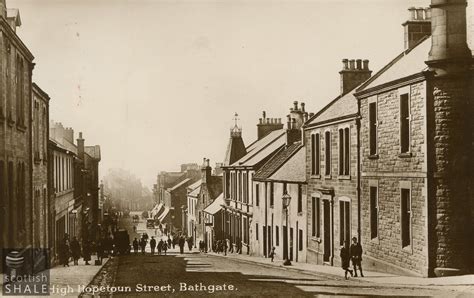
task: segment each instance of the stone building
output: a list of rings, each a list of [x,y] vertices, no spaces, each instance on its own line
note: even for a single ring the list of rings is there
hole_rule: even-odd
[[[155,203],[159,204],[160,203],[164,204],[164,194],[166,190],[174,185],[179,182],[187,178],[194,178],[199,177],[200,173],[199,166],[195,163],[188,163],[180,165],[181,171],[177,172],[173,172],[161,171],[157,176],[157,181],[156,186],[154,185],[153,193],[154,197]]]
[[[35,224],[33,226],[33,233],[34,237],[33,242],[34,247],[48,248],[50,244],[50,220],[49,216],[52,202],[49,198],[48,179],[48,159],[49,123],[49,96],[37,85],[33,82],[32,89],[33,92],[32,97],[32,134],[33,172],[32,176],[33,182],[32,196],[33,202],[33,220]]]
[[[250,254],[251,227],[253,211],[254,193],[252,189],[253,176],[257,170],[261,168],[269,158],[285,144],[286,140],[286,134],[280,119],[266,118],[265,112],[262,113],[264,118],[260,118],[257,128],[258,139],[253,143],[247,147],[243,147],[243,142],[241,138],[241,129],[236,125],[231,131],[231,137],[224,161],[223,172],[224,170],[224,197],[225,201],[224,210],[224,231],[225,235],[231,242],[235,249],[238,243],[242,243],[242,253]]]
[[[223,220],[224,211],[223,211],[222,207],[225,203],[222,191],[221,194],[210,204],[203,210],[204,217],[205,235],[206,243],[205,241],[207,251],[212,251],[217,240],[224,240],[224,233],[223,229],[224,225]]]
[[[74,132],[72,128],[66,128],[60,123],[50,122],[50,137],[49,142],[50,158],[48,159],[50,164],[51,194],[53,198],[54,206],[52,217],[54,217],[54,246],[52,249],[52,254],[57,254],[60,241],[63,239],[66,233],[71,237],[76,236],[80,238],[81,220],[77,217],[81,215],[81,207],[76,204],[75,185],[77,179],[75,171],[75,165],[77,158],[77,148],[74,142]]]
[[[304,136],[306,152],[306,173],[308,192],[307,208],[308,246],[307,258],[309,263],[322,264],[340,264],[339,250],[346,240],[349,244],[352,237],[360,237],[360,201],[358,189],[359,174],[358,161],[358,135],[360,128],[357,100],[354,95],[354,88],[369,78],[371,74],[368,64],[368,60],[353,60],[343,59],[343,68],[340,72],[341,94],[308,120],[304,126]]]
[[[201,190],[202,180],[200,179],[194,183],[187,187],[187,200],[186,213],[185,218],[186,216],[186,223],[187,225],[183,232],[189,237],[192,237],[194,243],[196,243],[197,235],[197,230],[196,226],[199,220],[203,220],[197,216],[198,212],[196,207],[198,203],[198,198],[200,194]]]
[[[404,35],[414,40],[405,40],[406,49],[359,88],[355,94],[358,99],[361,119],[360,147],[361,169],[361,204],[362,242],[365,252],[364,263],[386,270],[425,276],[457,274],[472,270],[473,224],[472,220],[474,212],[473,177],[473,127],[472,115],[474,111],[473,104],[472,54],[466,43],[466,0],[432,0],[431,9],[411,9],[412,19],[403,25],[408,26],[431,22],[431,38],[420,35]]]
[[[4,0],[0,0],[0,141],[0,247],[23,248],[33,244],[33,206],[31,198],[32,180],[31,116],[32,108],[31,104],[32,86],[33,55],[16,34],[17,27],[21,25],[19,10],[7,8]]]
[[[273,246],[279,259],[285,257],[292,261],[306,262],[306,186],[305,163],[305,151],[302,146],[301,139],[301,126],[307,120],[308,114],[305,110],[303,102],[300,109],[298,103],[294,101],[294,107],[290,109],[284,139],[285,143],[262,167],[254,173],[252,189],[254,194],[253,207],[252,233],[250,241],[252,255],[267,257]],[[288,207],[288,222],[286,222],[286,208],[283,204],[282,198],[287,193],[292,199]]]

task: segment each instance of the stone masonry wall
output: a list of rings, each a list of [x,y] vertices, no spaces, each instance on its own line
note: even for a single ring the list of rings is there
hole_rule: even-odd
[[[426,154],[426,82],[420,82],[405,87],[384,92],[376,95],[378,120],[377,136],[378,156],[369,158],[369,123],[368,110],[369,98],[360,99],[361,119],[361,160],[362,166],[361,189],[362,197],[361,201],[362,209],[362,245],[367,256],[366,263],[371,259],[374,264],[383,264],[385,271],[407,270],[415,274],[426,275],[427,259],[427,205],[426,177],[427,167],[425,162]],[[400,182],[411,185],[411,245],[403,249],[401,239],[401,195]],[[400,100],[399,96],[408,91],[410,98],[410,150],[409,154],[400,155]],[[378,237],[371,240],[370,225],[370,209],[369,182],[378,183]]]
[[[332,206],[333,212],[333,218],[330,220],[334,230],[331,246],[335,264],[340,264],[340,259],[339,255],[340,243],[339,199],[342,198],[345,200],[350,199],[350,207],[351,211],[350,220],[351,237],[358,237],[358,220],[357,175],[357,128],[355,120],[350,120],[343,123],[333,124],[308,130],[305,131],[306,155],[306,169],[308,185],[307,188],[307,224],[308,250],[307,255],[308,263],[323,264],[324,247],[323,238],[324,231],[323,222],[323,198],[320,192],[319,188],[330,188],[334,189],[334,197]],[[338,128],[350,128],[350,176],[339,176],[339,139]],[[320,132],[320,176],[311,176],[311,134],[315,132]],[[312,237],[312,215],[314,211],[312,208],[312,197],[320,196],[320,210],[321,220],[320,219],[321,238]],[[325,176],[325,130],[331,131],[331,176]]]

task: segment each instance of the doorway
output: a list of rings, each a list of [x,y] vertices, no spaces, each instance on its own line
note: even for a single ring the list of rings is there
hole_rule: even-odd
[[[323,200],[323,229],[324,235],[323,239],[324,251],[323,261],[325,262],[329,262],[330,261],[331,253],[331,236],[330,215],[330,204],[329,200]]]

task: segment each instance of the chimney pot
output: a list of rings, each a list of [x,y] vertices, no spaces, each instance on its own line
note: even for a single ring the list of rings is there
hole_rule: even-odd
[[[315,114],[311,112],[310,114],[309,112],[309,116],[311,119],[314,115]]]
[[[356,60],[353,59],[349,60],[349,68],[350,70],[354,70],[355,68],[355,61]]]
[[[305,103],[303,102],[301,102],[300,106],[301,104],[301,111],[304,112],[305,112]]]
[[[361,59],[357,59],[356,62],[356,67],[358,70],[362,70],[362,61]]]
[[[432,8],[429,7],[425,8],[425,18],[426,20],[430,20],[431,18],[431,9]]]
[[[416,8],[414,7],[410,7],[408,8],[409,16],[409,20],[415,20],[416,18]]]
[[[262,118],[259,118],[259,124],[262,124]]]
[[[82,136],[82,132],[79,132],[79,139],[80,139],[84,138]]]
[[[343,70],[347,70],[348,68],[348,59],[344,59],[342,60],[343,66]]]
[[[368,70],[369,68],[369,60],[363,60],[363,70]]]
[[[423,20],[424,18],[424,8],[416,8],[416,19],[419,20]]]
[[[264,110],[262,113],[263,116],[262,117],[264,120],[266,117],[266,113]]]
[[[297,111],[298,111],[298,101],[295,101],[293,102],[294,106],[294,110]]]

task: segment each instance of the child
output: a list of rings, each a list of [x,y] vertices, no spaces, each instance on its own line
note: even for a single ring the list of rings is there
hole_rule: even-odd
[[[347,280],[348,278],[347,273],[349,272],[352,278],[353,274],[353,272],[350,268],[350,256],[349,251],[347,247],[347,241],[344,241],[344,245],[342,246],[341,247],[340,258],[341,256],[341,266],[345,271],[345,279]]]
[[[275,247],[272,247],[272,249],[270,253],[271,261],[272,263],[273,261],[276,253],[275,252]]]

